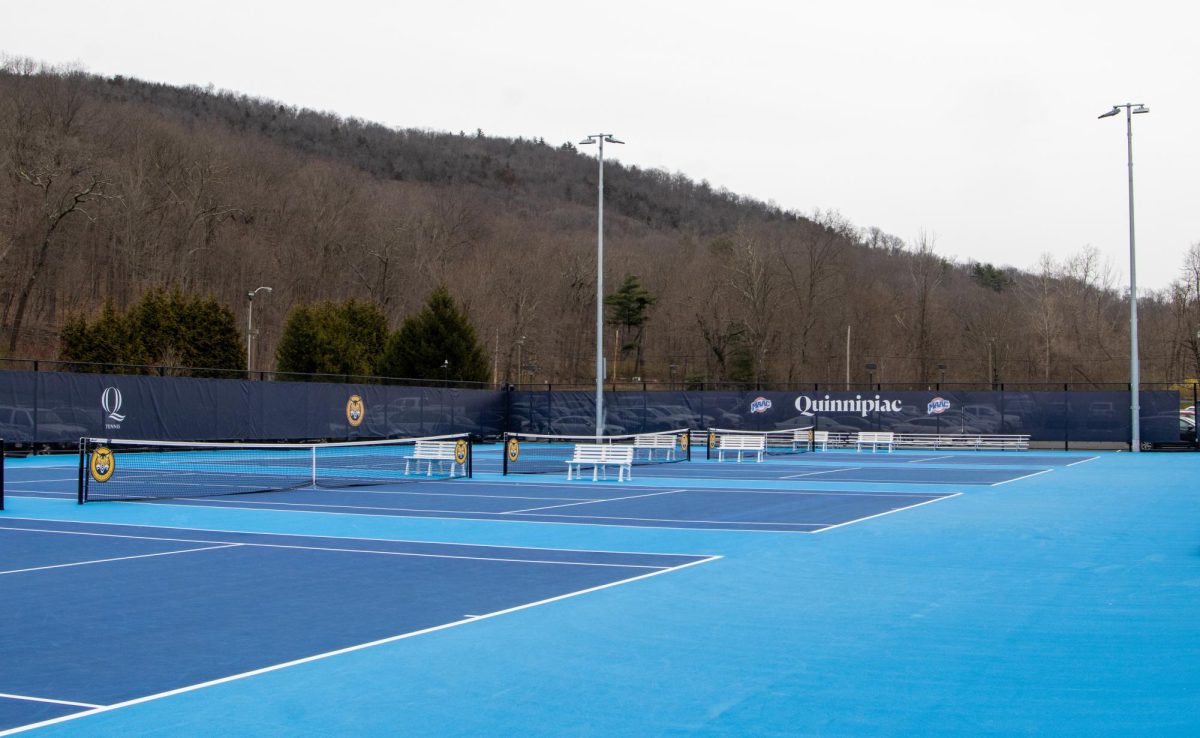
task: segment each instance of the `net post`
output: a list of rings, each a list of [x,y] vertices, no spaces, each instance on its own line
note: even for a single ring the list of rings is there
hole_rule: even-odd
[[[686,451],[686,460],[690,462],[691,460],[692,449],[691,436],[691,429],[689,426],[684,432],[687,440]]]
[[[78,476],[77,499],[77,504],[81,505],[86,502],[86,480],[85,476],[86,462],[86,438],[81,437],[79,441],[79,457]]]
[[[4,510],[4,483],[5,447],[3,439],[0,439],[0,511]]]
[[[311,484],[314,489],[317,485],[317,446],[313,445],[310,449],[311,467]]]
[[[467,455],[465,469],[466,467],[466,478],[473,478],[473,444],[469,433],[465,438],[467,445]]]
[[[508,451],[509,433],[505,432],[501,435],[502,446],[501,450],[502,454],[502,475],[508,475]]]

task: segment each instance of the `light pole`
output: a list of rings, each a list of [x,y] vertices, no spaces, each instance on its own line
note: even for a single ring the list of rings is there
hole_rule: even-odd
[[[269,294],[272,292],[272,288],[267,286],[261,286],[247,293],[248,299],[248,317],[247,340],[247,372],[252,371],[252,340],[253,336],[252,319],[253,301],[256,295],[260,292],[265,292]]]
[[[599,177],[598,182],[597,276],[596,315],[596,383],[595,394],[596,416],[595,431],[598,441],[603,434],[604,426],[603,391],[604,372],[603,367],[603,281],[603,201],[604,143],[624,144],[608,133],[599,133],[588,136],[580,145],[598,144]]]
[[[1131,410],[1131,452],[1140,452],[1140,404],[1139,400],[1140,384],[1138,351],[1137,298],[1136,275],[1132,143],[1132,114],[1149,113],[1149,109],[1143,104],[1127,103],[1113,106],[1111,110],[1099,116],[1100,119],[1118,115],[1122,108],[1126,111],[1127,136],[1129,252],[1130,266],[1130,372]]]

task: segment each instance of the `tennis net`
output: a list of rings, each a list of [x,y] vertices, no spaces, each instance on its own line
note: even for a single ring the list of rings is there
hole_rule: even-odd
[[[173,442],[84,438],[80,446],[78,502],[198,497],[284,490],[312,487],[339,487],[382,484],[425,479],[446,479],[472,476],[472,447],[467,434],[388,440],[298,444]]]
[[[812,451],[812,426],[807,427],[764,431],[741,430],[710,428],[707,432],[707,459],[716,458],[721,437],[750,438],[762,438],[764,454],[772,455],[803,453]]]
[[[566,462],[572,458],[576,444],[608,444],[634,447],[632,464],[639,465],[673,463],[691,460],[691,453],[688,429],[638,434],[598,436],[579,436],[524,433],[504,433],[503,474],[529,474],[567,472]]]

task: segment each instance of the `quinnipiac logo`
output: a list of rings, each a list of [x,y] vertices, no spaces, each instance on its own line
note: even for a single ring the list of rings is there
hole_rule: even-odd
[[[356,394],[350,396],[346,406],[346,415],[348,423],[353,427],[357,427],[361,425],[365,416],[365,407],[362,398]]]
[[[518,439],[512,437],[508,442],[506,451],[507,457],[509,462],[515,462],[518,460],[520,451],[520,445]]]
[[[115,459],[112,451],[106,447],[100,446],[93,449],[89,463],[89,470],[92,477],[95,481],[100,483],[107,482],[112,476],[115,470]]]
[[[105,429],[119,429],[126,416],[120,413],[122,406],[123,400],[121,391],[117,387],[109,386],[104,389],[101,396],[101,406],[105,414]]]
[[[465,464],[468,453],[468,446],[467,441],[463,439],[459,439],[456,443],[455,448],[455,462],[459,465]]]

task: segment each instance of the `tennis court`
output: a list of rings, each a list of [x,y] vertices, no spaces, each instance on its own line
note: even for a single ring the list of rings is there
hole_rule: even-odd
[[[206,734],[701,735],[917,734],[1192,735],[1200,724],[1200,644],[1193,614],[1200,611],[1197,464],[1192,455],[932,452],[806,454],[739,463],[700,461],[634,467],[633,481],[566,481],[564,473],[503,477],[500,447],[477,447],[474,478],[137,502],[76,503],[78,460],[45,456],[8,463],[6,509],[0,516],[0,595],[11,615],[0,638],[0,732],[46,721],[38,735]]]

